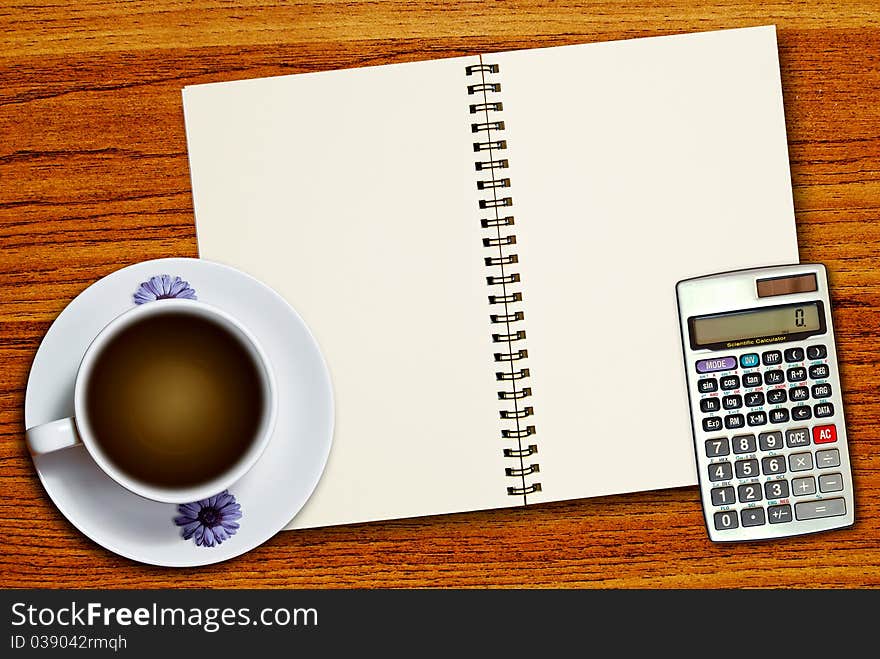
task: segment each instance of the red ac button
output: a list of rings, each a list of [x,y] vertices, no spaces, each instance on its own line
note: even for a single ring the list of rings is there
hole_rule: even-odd
[[[813,428],[813,440],[815,444],[834,443],[837,438],[835,425],[817,426]]]

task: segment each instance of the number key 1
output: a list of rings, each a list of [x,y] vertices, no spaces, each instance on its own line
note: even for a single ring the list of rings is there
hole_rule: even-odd
[[[735,503],[735,492],[733,486],[723,487],[713,488],[711,491],[711,498],[713,505],[718,506]]]

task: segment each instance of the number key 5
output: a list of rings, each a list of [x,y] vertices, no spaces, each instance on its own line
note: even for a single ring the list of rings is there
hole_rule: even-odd
[[[735,469],[737,477],[741,479],[754,477],[759,475],[758,468],[758,461],[755,459],[750,459],[748,460],[738,460],[735,464]]]

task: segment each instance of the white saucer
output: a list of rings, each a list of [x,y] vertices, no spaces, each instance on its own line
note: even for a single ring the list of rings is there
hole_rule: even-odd
[[[257,464],[228,490],[242,507],[236,534],[214,547],[197,546],[193,539],[184,540],[173,520],[178,514],[176,505],[153,502],[132,494],[103,473],[81,446],[34,458],[35,468],[50,498],[75,527],[104,548],[136,561],[163,566],[199,566],[226,560],[244,553],[268,540],[291,520],[310,497],[324,469],[332,442],[334,411],[332,390],[328,370],[317,344],[303,320],[277,293],[257,280],[230,267],[198,259],[170,258],[139,263],[112,273],[89,287],[69,304],[50,327],[33,361],[26,392],[25,425],[30,427],[72,415],[75,374],[88,344],[109,321],[134,305],[133,296],[142,283],[157,275],[178,276],[187,281],[199,300],[223,309],[240,320],[258,338],[271,363],[277,381],[279,406],[274,435]]]

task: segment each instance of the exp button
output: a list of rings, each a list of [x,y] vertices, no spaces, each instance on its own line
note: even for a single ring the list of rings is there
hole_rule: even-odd
[[[698,373],[707,373],[735,369],[737,364],[735,357],[723,357],[721,358],[717,358],[698,360],[696,363],[696,369]]]

